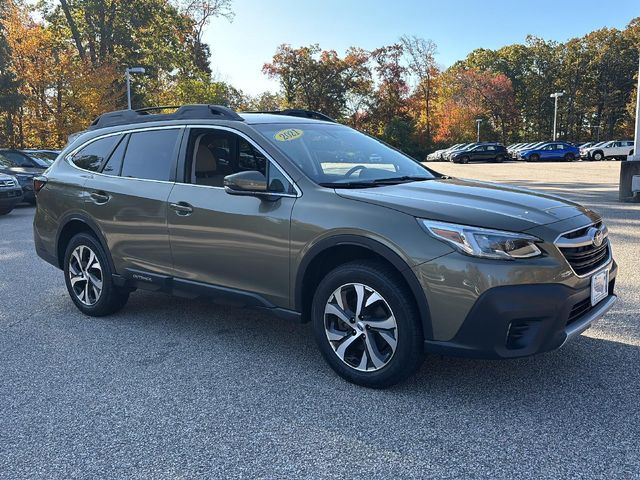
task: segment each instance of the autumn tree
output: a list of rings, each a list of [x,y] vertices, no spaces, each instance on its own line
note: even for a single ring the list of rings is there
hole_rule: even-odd
[[[414,100],[417,104],[418,108],[413,110],[418,112],[417,125],[419,130],[424,126],[423,134],[426,141],[426,148],[431,148],[433,116],[433,102],[435,95],[435,87],[437,78],[440,72],[435,57],[437,50],[437,46],[433,41],[413,36],[405,36],[401,37],[401,41],[408,63],[408,71],[414,79],[416,85],[415,89]]]
[[[285,106],[316,110],[337,118],[345,116],[350,96],[358,93],[370,80],[371,73],[367,65],[368,55],[362,50],[353,48],[347,51],[343,59],[334,50],[322,51],[318,45],[313,45],[294,49],[290,45],[284,44],[279,46],[271,62],[263,65],[263,71],[267,76],[278,80],[281,86]]]

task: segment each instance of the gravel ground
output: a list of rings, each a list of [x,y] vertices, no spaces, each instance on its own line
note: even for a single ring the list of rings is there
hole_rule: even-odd
[[[495,180],[557,192],[595,208],[606,216],[620,269],[616,287],[621,299],[607,317],[559,351],[515,361],[486,361],[429,356],[417,376],[391,390],[374,391],[347,384],[332,373],[312,343],[310,326],[288,323],[255,312],[143,292],[134,293],[126,309],[110,318],[95,319],[82,316],[68,299],[61,273],[35,256],[31,234],[32,208],[22,207],[0,221],[0,478],[370,478],[640,478],[640,274],[640,205],[617,204],[617,162],[605,163],[468,165],[432,164],[439,171],[462,177]]]

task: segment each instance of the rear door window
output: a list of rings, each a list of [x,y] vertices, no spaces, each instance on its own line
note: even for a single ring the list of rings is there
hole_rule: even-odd
[[[119,134],[102,138],[90,143],[74,154],[71,160],[76,166],[82,169],[94,172],[97,172],[106,160],[110,154],[120,138]]]
[[[173,177],[178,143],[181,129],[162,129],[131,133],[124,157],[121,176],[126,177],[162,181],[170,181]]]

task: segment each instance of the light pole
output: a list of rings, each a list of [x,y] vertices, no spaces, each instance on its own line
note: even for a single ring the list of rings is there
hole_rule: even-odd
[[[479,118],[475,120],[477,124],[477,141],[479,144],[480,140],[480,124],[482,123],[483,119]]]
[[[554,142],[557,138],[557,127],[556,129],[557,123],[557,116],[558,102],[558,98],[564,95],[564,92],[557,92],[550,95],[551,98],[554,98],[554,111],[553,132],[553,140]]]
[[[130,78],[131,74],[144,74],[146,70],[142,67],[133,67],[131,68],[125,68],[125,72],[127,87],[127,95],[128,109],[130,110],[132,109],[131,98],[131,93]]]

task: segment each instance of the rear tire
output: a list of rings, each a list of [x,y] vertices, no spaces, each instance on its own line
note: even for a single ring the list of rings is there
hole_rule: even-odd
[[[0,216],[3,216],[8,214],[14,209],[4,209],[0,210]]]
[[[408,291],[401,276],[391,267],[372,261],[354,261],[338,267],[326,275],[317,288],[312,302],[311,317],[316,342],[325,360],[338,375],[355,384],[373,388],[384,388],[404,380],[419,368],[424,358],[423,336],[420,318],[414,300]]]
[[[129,291],[120,289],[113,284],[112,271],[105,252],[101,245],[95,237],[86,233],[81,233],[74,236],[67,246],[64,259],[64,270],[65,282],[70,296],[77,308],[86,315],[97,317],[108,315],[114,313],[123,308],[129,298]]]

